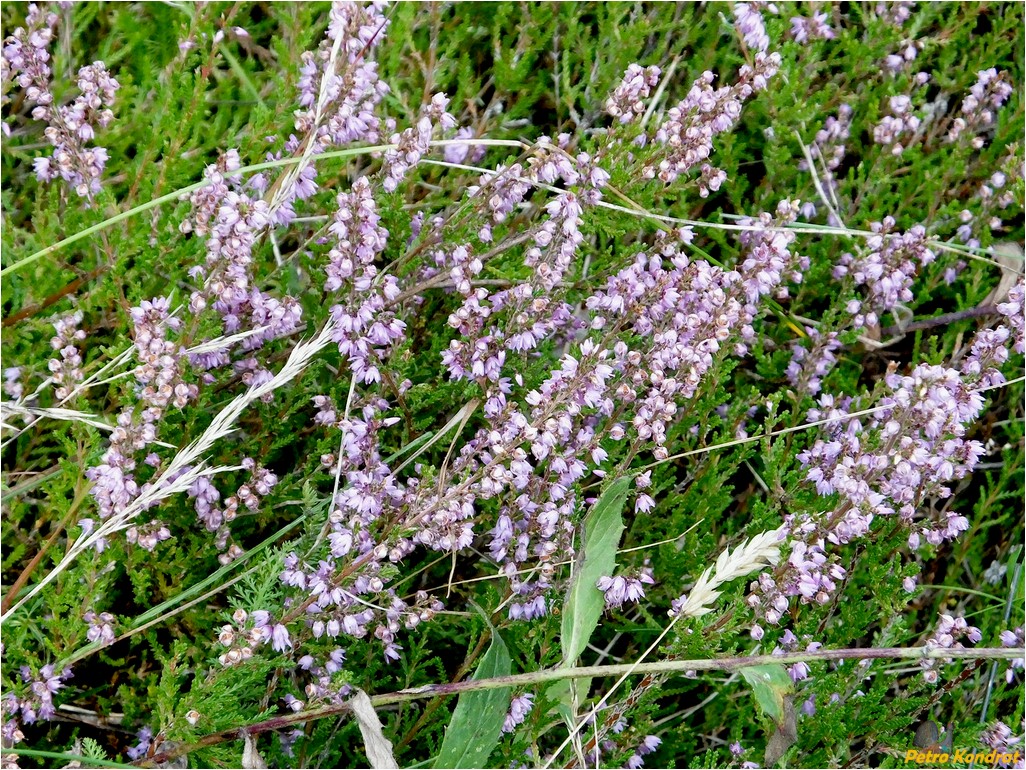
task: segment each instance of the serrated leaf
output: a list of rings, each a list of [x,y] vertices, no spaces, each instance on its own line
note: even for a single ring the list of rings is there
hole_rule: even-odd
[[[749,684],[762,711],[779,726],[784,720],[784,699],[792,690],[793,683],[785,667],[781,664],[765,664],[741,669],[741,675]]]
[[[451,720],[446,730],[440,751],[434,763],[434,768],[477,768],[486,767],[488,758],[501,739],[501,731],[510,702],[511,688],[467,692],[460,696]],[[491,644],[475,671],[474,680],[486,679],[510,675],[511,661],[506,645],[493,628]]]
[[[564,666],[572,666],[585,648],[604,610],[604,596],[596,584],[600,577],[611,575],[615,567],[617,550],[624,527],[621,513],[629,491],[631,478],[626,476],[615,480],[606,489],[585,518],[583,543],[572,582],[565,598],[561,623],[561,641]]]

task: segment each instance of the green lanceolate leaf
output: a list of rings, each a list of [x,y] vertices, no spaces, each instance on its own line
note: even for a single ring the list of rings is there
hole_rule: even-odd
[[[486,767],[488,758],[500,740],[502,727],[510,702],[510,688],[468,692],[461,695],[445,733],[441,749],[434,763],[434,768],[477,768]],[[511,673],[511,659],[505,644],[493,627],[491,644],[474,673],[473,680],[507,676]]]
[[[785,667],[781,664],[769,664],[758,666],[748,667],[741,670],[742,677],[748,682],[762,711],[778,725],[782,723],[784,718],[784,697],[792,691],[793,683]]]
[[[563,655],[563,665],[573,665],[584,649],[602,614],[604,607],[604,594],[595,586],[600,577],[611,575],[615,567],[617,550],[624,527],[621,513],[629,491],[631,477],[621,477],[610,484],[585,518],[583,544],[572,582],[564,603],[561,628],[561,640]]]

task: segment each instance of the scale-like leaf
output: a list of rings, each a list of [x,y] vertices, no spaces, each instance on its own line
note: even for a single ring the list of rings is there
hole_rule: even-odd
[[[611,575],[615,567],[617,550],[624,527],[621,513],[629,491],[631,477],[621,477],[610,484],[585,518],[583,543],[573,579],[565,600],[561,622],[561,641],[564,666],[572,666],[585,648],[604,610],[604,594],[595,586],[600,577]]]
[[[501,731],[510,703],[510,688],[465,692],[461,695],[445,733],[440,751],[434,763],[434,768],[479,768],[487,766],[487,760],[501,738]],[[511,660],[506,645],[493,628],[491,644],[475,671],[474,680],[508,676],[511,671]]]

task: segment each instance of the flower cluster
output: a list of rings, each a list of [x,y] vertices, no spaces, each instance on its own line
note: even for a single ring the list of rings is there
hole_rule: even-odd
[[[160,297],[149,301],[143,301],[131,310],[131,317],[134,325],[136,353],[140,363],[135,372],[136,379],[143,387],[140,394],[141,401],[158,414],[170,404],[179,409],[183,408],[198,395],[198,386],[184,382],[182,378],[186,357],[180,345],[166,338],[168,330],[179,332],[182,321],[172,315],[168,298]]]
[[[91,642],[97,642],[104,646],[112,644],[115,640],[115,636],[113,626],[115,619],[112,614],[105,612],[97,613],[90,610],[85,613],[83,617],[88,626],[87,635],[87,639]]]
[[[777,655],[787,652],[793,652],[803,649],[801,642],[790,629],[785,629],[779,640],[778,646],[774,647],[772,654]],[[788,674],[795,683],[807,679],[810,671],[807,663],[800,661],[791,666],[787,667]],[[822,643],[814,641],[809,641],[804,646],[804,651],[813,653],[822,648]]]
[[[977,197],[985,203],[1002,210],[1007,209],[1017,203],[1016,186],[1022,183],[1024,170],[1021,158],[1021,147],[1011,146],[1007,152],[999,170],[994,172],[987,181],[980,185]]]
[[[895,76],[905,71],[910,70],[918,56],[922,46],[922,42],[909,39],[905,39],[898,45],[897,49],[886,55],[883,62],[883,66],[884,70]]]
[[[152,744],[154,735],[152,730],[149,726],[145,726],[136,733],[137,743],[125,751],[128,758],[134,761],[143,758],[148,754]]]
[[[114,118],[111,110],[119,84],[107,71],[104,63],[98,61],[79,70],[77,84],[82,94],[69,104],[58,107],[55,113],[38,118],[51,123],[44,132],[54,148],[52,158],[38,157],[33,164],[38,177],[41,181],[51,181],[58,177],[68,182],[80,197],[91,197],[101,190],[100,180],[108,158],[107,149],[100,147],[91,147],[86,144],[94,138],[96,128],[106,128]]]
[[[160,543],[170,539],[171,535],[170,529],[158,520],[152,520],[139,525],[132,525],[125,530],[125,539],[127,543],[137,545],[147,551],[153,551]]]
[[[769,295],[786,296],[785,280],[799,280],[807,260],[789,251],[795,235],[780,227],[797,216],[797,202],[782,201],[776,216],[762,214],[742,236],[743,259],[737,270],[726,271],[700,260],[692,262],[678,252],[672,239],[662,239],[660,256],[640,254],[631,265],[609,279],[605,288],[588,299],[585,306],[592,312],[591,329],[602,329],[624,324],[643,342],[634,350],[614,347],[625,382],[614,391],[618,399],[628,404],[633,416],[631,423],[639,439],[655,444],[654,455],[658,460],[669,455],[665,446],[667,425],[674,419],[679,399],[691,399],[720,352],[731,348],[739,355],[745,354],[754,336],[753,322],[760,311],[760,300]],[[675,234],[683,244],[690,242],[691,231],[683,230]],[[668,259],[672,269],[663,268],[663,258]]]
[[[942,614],[935,633],[925,643],[925,647],[933,649],[939,648],[946,649],[963,649],[961,638],[975,644],[983,638],[979,629],[970,625],[961,617],[956,618],[946,614]],[[923,671],[924,680],[932,684],[938,682],[938,668],[942,661],[935,658],[920,660],[920,667]]]
[[[49,46],[59,19],[58,14],[46,12],[36,4],[30,4],[25,28],[17,28],[12,36],[6,39],[3,46],[4,81],[13,73],[19,86],[25,90],[27,100],[35,106],[32,112],[33,118],[48,124],[44,132],[53,149],[51,156],[37,157],[33,165],[39,180],[48,182],[59,177],[65,180],[80,197],[90,198],[101,190],[100,180],[108,157],[106,149],[88,145],[95,137],[96,129],[108,126],[115,116],[111,110],[119,84],[108,72],[102,61],[80,68],[77,76],[78,96],[68,104],[57,105],[52,91]]]
[[[1014,351],[1021,354],[1026,352],[1026,342],[1024,342],[1024,327],[1026,327],[1026,318],[1024,318],[1024,309],[1026,294],[1026,283],[1021,277],[1017,284],[1011,288],[1005,301],[997,306],[998,311],[1004,316],[1011,328]]]
[[[791,18],[791,36],[798,43],[805,43],[816,40],[829,40],[835,38],[835,33],[828,23],[828,14],[824,12],[814,12],[811,17],[798,16]]]
[[[5,719],[2,731],[3,746],[9,748],[24,740],[24,736],[20,728],[22,724],[33,724],[40,720],[51,720],[57,715],[53,697],[64,687],[67,680],[73,677],[72,670],[67,667],[58,672],[53,665],[48,664],[41,667],[36,675],[27,665],[20,668],[20,677],[25,689],[20,695],[10,692],[6,693],[1,701]]]
[[[986,143],[980,134],[994,124],[996,113],[1013,93],[1013,87],[1008,81],[1008,75],[1004,72],[999,73],[995,68],[979,71],[977,82],[971,87],[970,92],[963,100],[960,110],[960,114],[952,123],[947,136],[948,141],[955,142],[966,132],[972,137],[970,142],[975,149],[981,148]]]
[[[512,733],[522,723],[533,708],[533,695],[530,693],[525,693],[513,698],[502,728],[503,733]]]
[[[86,339],[86,332],[79,328],[83,317],[80,311],[51,320],[56,332],[50,343],[53,350],[58,351],[60,357],[51,359],[48,364],[55,386],[55,394],[58,400],[66,400],[75,388],[83,379],[81,352],[76,345]]]
[[[806,476],[821,495],[838,495],[840,505],[820,518],[807,514],[788,515],[785,520],[794,545],[785,568],[772,575],[762,574],[754,585],[748,603],[770,623],[778,623],[793,596],[807,602],[827,603],[845,574],[833,548],[866,536],[875,517],[895,517],[908,532],[908,547],[915,552],[925,543],[933,546],[954,538],[969,528],[968,519],[956,511],[923,505],[929,499],[951,497],[950,484],[968,476],[985,452],[981,443],[966,438],[967,429],[981,413],[984,401],[979,389],[1002,381],[996,368],[1007,359],[1008,327],[1000,326],[977,333],[960,370],[921,363],[907,375],[888,372],[870,404],[823,394],[808,418],[831,420],[821,429],[825,435],[797,457],[806,468]],[[868,415],[857,416],[852,413],[871,404]],[[915,580],[906,579],[906,590],[914,590]]]
[[[3,393],[16,401],[20,401],[24,393],[24,386],[21,380],[22,372],[20,367],[8,367],[3,370]]]
[[[94,483],[89,493],[95,498],[99,517],[105,519],[121,512],[138,496],[140,490],[133,473],[136,466],[136,455],[156,440],[156,416],[152,410],[143,410],[137,422],[131,409],[125,409],[118,415],[116,428],[111,432],[109,445],[99,465],[87,469],[86,477]],[[91,530],[93,521],[86,519],[79,523]]]
[[[892,155],[900,155],[916,135],[922,122],[921,118],[914,114],[911,97],[906,95],[891,96],[888,102],[890,114],[883,117],[873,130],[873,136],[874,142],[889,148]]]
[[[643,740],[636,748],[634,753],[628,759],[626,763],[626,767],[636,770],[644,766],[644,762],[643,757],[655,751],[662,742],[660,738],[654,735],[648,735]]]
[[[303,160],[290,168],[275,180],[273,184],[268,176],[262,172],[253,175],[249,180],[247,187],[268,202],[267,216],[271,226],[280,227],[290,224],[296,217],[295,202],[312,197],[318,191],[316,165]],[[312,149],[315,145],[303,145],[296,136],[290,135],[284,146],[284,152],[266,152],[265,159],[269,162],[281,160],[286,152],[294,156],[304,154],[307,147]]]
[[[170,410],[239,384],[250,389],[280,378],[272,374],[274,344],[303,322],[298,299],[271,296],[260,269],[260,250],[279,235],[309,234],[296,263],[298,279],[323,289],[323,326],[313,339],[332,379],[320,372],[305,397],[320,467],[303,497],[324,493],[321,518],[270,563],[271,581],[210,631],[226,683],[262,656],[285,666],[281,692],[268,691],[264,704],[301,713],[310,703],[341,705],[357,682],[344,671],[370,641],[389,667],[403,657],[404,636],[435,620],[444,606],[432,593],[405,584],[415,564],[451,560],[499,575],[499,606],[514,629],[554,613],[582,542],[581,523],[607,486],[626,490],[633,474],[633,513],[644,516],[672,483],[673,468],[639,470],[638,464],[683,459],[698,452],[677,442],[705,440],[717,430],[744,437],[763,407],[755,402],[728,407],[716,377],[760,347],[759,320],[768,305],[783,314],[805,312],[808,303],[791,299],[811,266],[798,250],[794,223],[810,209],[786,198],[771,211],[736,219],[740,231],[723,264],[703,255],[690,226],[631,237],[629,251],[604,252],[597,268],[583,258],[593,226],[601,242],[608,220],[588,221],[609,189],[609,169],[625,170],[613,153],[660,83],[661,69],[631,64],[605,104],[615,126],[597,131],[594,151],[581,152],[571,135],[540,138],[519,160],[481,174],[454,208],[405,214],[397,202],[437,137],[457,127],[447,98],[438,93],[423,107],[415,125],[399,130],[378,111],[386,88],[371,57],[387,26],[383,3],[333,3],[327,35],[300,70],[296,135],[274,145],[268,159],[291,157],[280,174],[245,178],[238,150],[228,150],[204,171],[204,184],[188,196],[193,210],[180,230],[205,254],[190,271],[188,314],[181,319],[169,297],[154,297],[131,308],[133,394],[90,480],[97,516],[124,531],[127,544],[153,550],[173,532],[163,521],[128,521],[155,484],[179,480],[222,565],[244,553],[232,539],[234,520],[264,510],[279,478],[238,444],[211,451],[205,432],[189,465],[157,454]],[[762,624],[781,625],[802,604],[826,610],[849,578],[843,546],[869,537],[885,518],[913,554],[944,544],[970,527],[956,506],[937,506],[978,465],[986,447],[969,437],[984,405],[983,391],[1001,384],[1010,347],[1023,352],[1023,281],[995,302],[1003,324],[979,331],[950,365],[893,365],[865,396],[823,393],[841,347],[838,331],[830,331],[831,306],[821,326],[796,314],[807,334],[792,346],[786,377],[799,399],[819,397],[807,416],[826,422],[796,459],[821,499],[721,555],[670,606],[670,618],[700,618],[713,612],[726,584],[745,577],[757,623],[751,636],[765,638]],[[631,146],[627,170],[668,183],[690,174],[700,197],[716,192],[727,176],[709,162],[716,138],[736,128],[745,103],[766,86],[781,64],[771,52],[762,11],[778,12],[768,3],[738,3],[732,8],[747,62],[733,84],[716,88],[710,71],[698,79],[652,134]],[[924,226],[897,233],[891,218],[873,224],[863,249],[842,256],[833,275],[860,298],[841,303],[855,328],[880,326],[880,315],[914,301],[912,286],[920,269],[936,259]],[[623,755],[627,767],[641,768],[661,739],[625,719],[648,683],[611,705],[580,754],[589,762]],[[388,149],[369,147],[370,162],[332,193],[335,205],[322,229],[295,210],[318,191],[315,156],[333,146],[391,139]],[[3,730],[5,746],[20,740],[19,724],[53,716],[53,697],[70,673],[22,671],[26,694],[3,699],[9,719]],[[84,97],[45,115],[89,141],[118,85],[100,65],[80,77]],[[812,142],[812,160],[820,162],[829,201],[837,201],[835,177],[850,141],[853,109],[843,103]],[[59,399],[82,381],[80,314],[56,320],[51,368]],[[621,568],[594,581],[610,611],[641,600],[656,582],[649,562]],[[32,11],[11,56],[49,82],[47,45],[56,21]],[[910,96],[894,96],[873,137],[899,154],[922,127]],[[420,444],[424,413],[439,403],[412,383],[426,363],[456,381],[449,414],[426,414],[436,432]],[[1006,95],[1003,75],[993,75],[975,90],[961,131],[980,134]],[[447,316],[451,335],[424,358],[407,326],[418,309]],[[79,634],[99,647],[113,644],[118,620],[110,613],[83,607]],[[981,633],[963,619],[944,616],[926,645],[940,650]],[[835,37],[824,12],[793,18],[791,37],[799,43]],[[1013,177],[989,176],[977,210],[1014,203]],[[532,693],[516,694],[506,713],[502,733],[514,734],[532,712]],[[223,434],[276,417],[294,427],[295,403],[225,427]],[[821,646],[782,628],[773,654]],[[483,149],[455,144],[444,151],[447,161],[481,160]],[[159,742],[152,729],[127,754],[140,759]],[[907,4],[877,5],[877,14],[900,24]],[[6,370],[4,391],[21,398],[18,369]],[[408,459],[386,458],[404,440],[418,440]],[[1022,628],[1002,632],[1005,647],[1022,645]],[[796,683],[810,677],[805,662],[787,668]],[[230,488],[212,473],[243,471]],[[223,336],[196,340],[209,320]],[[230,408],[265,392],[228,395]],[[767,475],[778,492],[794,473]],[[923,662],[927,681],[937,681],[936,662]],[[771,378],[752,377],[752,390],[774,386]],[[91,518],[78,522],[86,536],[98,526]],[[469,140],[482,124],[456,132]]]
[[[568,155],[550,141],[542,141],[538,156],[530,160],[526,171],[518,164],[495,174],[482,175],[481,184],[468,190],[472,198],[484,198],[490,190],[487,207],[493,221],[501,222],[535,184],[561,182],[573,188],[556,196],[544,208],[547,218],[530,233],[533,245],[526,250],[524,264],[532,270],[530,279],[511,289],[489,293],[486,289],[473,287],[469,280],[483,268],[483,261],[471,253],[469,245],[456,246],[452,251],[437,250],[434,257],[439,268],[447,270],[463,300],[461,307],[449,317],[449,325],[460,333],[460,338],[452,341],[442,357],[451,377],[458,379],[474,377],[486,388],[486,413],[491,414],[501,410],[505,400],[502,370],[508,353],[523,354],[535,349],[542,339],[562,333],[570,338],[575,322],[571,309],[561,298],[565,291],[561,284],[583,239],[581,227],[584,210],[598,201],[609,176],[589,154]]]
[[[232,362],[231,350],[234,345],[246,356],[233,362],[233,367],[247,386],[254,387],[270,379],[271,374],[253,353],[269,341],[293,333],[302,321],[302,309],[298,301],[289,295],[279,299],[254,286],[253,251],[258,240],[274,223],[273,207],[265,200],[251,197],[242,186],[237,171],[241,166],[237,151],[229,150],[214,164],[209,165],[203,174],[208,185],[195,192],[190,198],[193,208],[192,217],[179,229],[206,237],[206,264],[193,266],[188,273],[194,279],[203,279],[203,286],[190,293],[189,310],[198,315],[210,305],[219,314],[226,334],[244,333],[238,342],[205,347],[188,355],[192,366],[201,371],[225,367]],[[204,374],[204,381],[213,382],[213,374]],[[289,183],[294,188],[302,184],[294,179]],[[274,394],[267,394],[263,400],[270,400]],[[256,187],[263,189],[265,179]],[[295,199],[301,195],[297,192],[289,200]]]
[[[866,253],[856,256],[845,252],[834,270],[834,277],[839,280],[849,275],[856,286],[866,287],[865,300],[851,300],[846,309],[852,314],[855,327],[874,327],[879,325],[879,314],[911,302],[913,298],[911,286],[919,269],[935,260],[935,253],[929,248],[927,235],[924,227],[918,224],[905,233],[892,232],[896,222],[888,216],[883,222],[872,222],[870,228],[875,234],[865,240]]]
[[[754,3],[743,2],[735,3],[733,7],[735,28],[742,37],[746,46],[757,52],[764,52],[768,50],[770,41],[765,29],[764,21],[758,9],[763,3]]]
[[[216,183],[209,190],[225,193],[214,202],[202,195],[198,204],[204,208],[201,217],[216,207],[216,216],[207,219],[206,265],[193,267],[189,274],[194,278],[205,278],[204,287],[192,293],[190,303],[191,312],[198,313],[210,303],[221,317],[226,333],[235,333],[245,328],[256,331],[241,342],[242,350],[255,350],[268,341],[290,333],[298,327],[301,319],[301,308],[297,300],[286,296],[281,301],[253,286],[252,266],[254,246],[264,230],[269,226],[269,206],[265,201],[252,199],[242,191],[229,189],[220,166],[208,167],[208,178]],[[223,366],[230,361],[227,351],[220,351],[193,356],[193,364],[201,368]],[[224,167],[230,171],[230,161],[225,161]]]
[[[229,650],[219,657],[219,662],[226,667],[238,664],[252,657],[256,648],[265,643],[270,643],[275,651],[281,652],[292,647],[289,632],[283,624],[276,623],[268,611],[258,610],[251,613],[238,609],[232,615],[233,624],[222,625],[217,641]]]
[[[351,686],[344,684],[338,684],[333,681],[335,675],[343,669],[343,664],[346,659],[345,650],[341,648],[334,648],[327,654],[322,663],[318,663],[312,655],[305,655],[299,658],[298,663],[299,668],[307,673],[310,680],[305,687],[305,694],[309,700],[324,703],[333,703],[338,704],[351,694]],[[294,708],[296,702],[292,701],[288,704]],[[303,702],[299,702],[301,708]]]
[[[187,492],[189,497],[193,499],[197,516],[208,531],[216,534],[215,543],[218,549],[223,552],[219,558],[225,565],[243,553],[237,545],[229,545],[230,532],[227,525],[234,521],[238,515],[240,506],[251,512],[259,510],[261,498],[266,497],[277,483],[278,479],[274,473],[258,465],[253,458],[245,457],[240,463],[243,469],[250,473],[250,482],[239,486],[237,492],[225,499],[223,507],[219,507],[221,493],[208,477],[202,475],[190,486]]]
[[[242,166],[238,150],[230,149],[219,157],[215,163],[207,165],[203,174],[205,185],[190,195],[191,213],[179,224],[179,231],[185,234],[195,233],[200,236],[205,236],[209,233],[222,201],[232,189],[231,184],[241,181],[241,175],[236,173]],[[191,308],[195,312],[203,307]]]
[[[781,62],[780,54],[760,51],[755,54],[753,65],[743,64],[736,85],[713,89],[714,74],[706,70],[696,81],[683,101],[666,112],[666,118],[655,133],[654,140],[665,148],[662,158],[654,165],[648,165],[643,168],[645,178],[657,177],[664,182],[671,182],[702,163],[703,177],[723,180],[705,161],[712,153],[714,136],[730,131],[739,120],[743,104],[751,95],[765,89],[768,81],[779,69]],[[703,186],[706,196],[712,187],[707,184]]]
[[[488,150],[484,145],[460,142],[455,144],[449,144],[444,147],[443,154],[444,160],[449,163],[466,163],[474,164],[480,161]],[[468,140],[475,137],[474,129],[468,126],[458,128],[451,140]],[[418,215],[423,217],[423,211]]]
[[[606,103],[606,110],[608,114],[615,118],[621,123],[629,123],[642,115],[646,108],[644,100],[650,95],[651,89],[657,86],[661,73],[660,67],[654,65],[644,68],[633,62],[625,72],[621,82],[610,95]]]
[[[824,427],[831,440],[820,440],[798,456],[820,494],[840,494],[846,503],[831,532],[832,542],[844,542],[864,534],[874,516],[898,515],[908,526],[912,524],[926,496],[947,497],[952,493],[946,484],[965,477],[973,468],[984,451],[979,442],[965,439],[966,430],[983,408],[983,399],[956,370],[922,363],[908,375],[888,374],[884,380],[885,387],[875,400],[878,409],[863,422],[859,417]],[[910,538],[910,546],[918,547],[920,534],[933,544],[952,538],[967,527],[964,517],[948,511],[939,527],[923,523]],[[843,415],[843,407],[828,395],[820,399],[821,409],[810,413],[810,417]]]
[[[1005,630],[1000,633],[1000,638],[1001,646],[1011,648],[1022,648],[1026,639],[1023,625],[1010,630]],[[1010,661],[1005,673],[1006,682],[1010,684],[1014,682],[1016,676],[1014,671],[1023,669],[1026,663],[1022,658]]]
[[[805,329],[807,334],[808,346],[797,340],[792,346],[792,357],[786,371],[788,380],[800,394],[816,395],[822,390],[822,380],[837,361],[836,353],[842,346],[837,332],[829,331],[824,333],[809,325]]]
[[[381,185],[386,192],[393,192],[400,182],[428,150],[436,125],[445,130],[456,127],[456,119],[446,111],[450,100],[443,94],[438,92],[424,108],[416,125],[391,136],[390,143],[395,146],[384,153],[384,164],[385,174]]]
[[[653,585],[654,581],[651,568],[643,568],[635,574],[620,575],[614,577],[602,576],[597,582],[597,586],[604,594],[606,608],[618,608],[627,602],[635,603],[641,600],[645,595],[644,585]]]
[[[396,278],[387,274],[379,278],[375,260],[386,246],[387,232],[379,226],[379,217],[368,178],[362,176],[354,184],[350,193],[340,193],[337,199],[338,207],[329,230],[337,240],[330,252],[325,289],[339,293],[341,301],[330,309],[334,327],[332,340],[337,343],[339,352],[347,358],[357,382],[378,382],[381,378],[379,366],[391,346],[404,337],[405,323],[385,308],[400,292]]]
[[[838,109],[836,116],[828,117],[823,126],[816,134],[814,142],[810,148],[814,157],[821,159],[827,172],[833,172],[839,167],[846,153],[846,143],[850,137],[853,112],[852,106],[843,103]],[[801,160],[801,167],[806,168],[807,164]]]
[[[328,255],[329,260],[326,269],[327,276],[324,286],[325,291],[330,293],[338,291],[346,281],[352,279],[358,267],[368,268],[385,248],[388,234],[379,224],[380,219],[367,177],[361,177],[354,183],[350,193],[341,193],[337,198],[338,208],[330,229],[337,239]],[[356,282],[361,286],[372,284],[376,273],[360,275]]]
[[[303,134],[313,133],[316,146],[321,149],[331,145],[344,146],[357,142],[376,143],[380,137],[380,121],[375,112],[378,103],[388,92],[388,87],[378,76],[376,63],[370,54],[383,40],[388,21],[384,13],[385,3],[375,0],[367,3],[333,2],[330,12],[327,34],[317,51],[304,53],[299,86],[299,103],[302,108],[295,115],[296,130]]]
[[[915,2],[908,0],[883,0],[874,4],[873,11],[876,16],[887,23],[896,27],[900,27],[911,17]]]
[[[4,91],[4,104],[8,102],[6,94],[9,82],[13,79],[20,88],[24,89],[27,100],[36,106],[32,116],[40,120],[49,115],[53,101],[53,95],[50,89],[51,68],[49,46],[53,39],[60,16],[51,9],[31,2],[28,7],[25,27],[16,28],[13,34],[4,40],[0,65]],[[4,124],[5,134],[9,134],[9,126]]]
[[[1000,754],[1012,756],[1021,755],[1024,747],[1024,735],[1016,735],[1010,727],[1003,722],[997,721],[980,734],[980,743],[994,750]],[[1009,767],[1009,763],[1002,760],[996,764],[1001,767]],[[1021,760],[1010,766],[1021,767],[1023,763]]]
[[[170,405],[180,409],[198,396],[198,386],[184,382],[187,355],[181,346],[167,337],[169,331],[178,332],[183,323],[171,313],[170,301],[163,296],[142,303],[130,310],[135,336],[135,352],[139,362],[134,371],[142,410],[126,407],[118,416],[116,426],[110,436],[110,443],[99,464],[86,470],[85,476],[93,482],[90,492],[97,504],[97,512],[102,520],[123,512],[149,485],[140,486],[136,479],[135,472],[138,456],[157,441],[157,429],[166,410]],[[172,537],[169,528],[158,520],[127,527],[126,541],[151,551],[160,543]],[[145,455],[145,465],[160,466],[160,458],[155,452]],[[93,530],[95,522],[87,518],[79,522],[86,534]],[[106,540],[100,539],[95,546],[100,550],[106,547]]]

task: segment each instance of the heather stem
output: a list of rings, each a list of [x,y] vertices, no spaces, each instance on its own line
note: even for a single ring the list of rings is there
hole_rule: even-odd
[[[455,695],[466,692],[536,685],[559,680],[619,676],[627,674],[678,674],[688,671],[731,671],[768,664],[791,664],[800,662],[881,659],[966,659],[970,660],[1023,658],[1026,654],[1026,649],[1005,647],[969,649],[922,647],[908,648],[852,648],[766,655],[688,660],[667,660],[648,663],[549,669],[541,671],[507,676],[417,687],[370,697],[374,707],[433,697]],[[284,715],[248,725],[208,735],[191,744],[170,749],[134,763],[142,767],[151,767],[206,747],[252,735],[318,719],[348,713],[348,703],[328,706]]]
[[[117,223],[131,218],[166,203],[185,198],[192,193],[210,186],[214,183],[210,178],[171,192],[111,217],[46,247],[11,265],[0,270],[0,277],[5,276],[88,236],[106,229]],[[321,153],[317,160],[352,157],[395,149],[395,145],[384,144]],[[445,140],[433,141],[429,145],[442,147],[454,144],[473,144],[489,146],[502,146],[524,148],[524,143],[514,140],[465,139],[467,140]],[[291,157],[238,168],[237,173],[251,173],[300,163],[303,159],[299,157]]]

